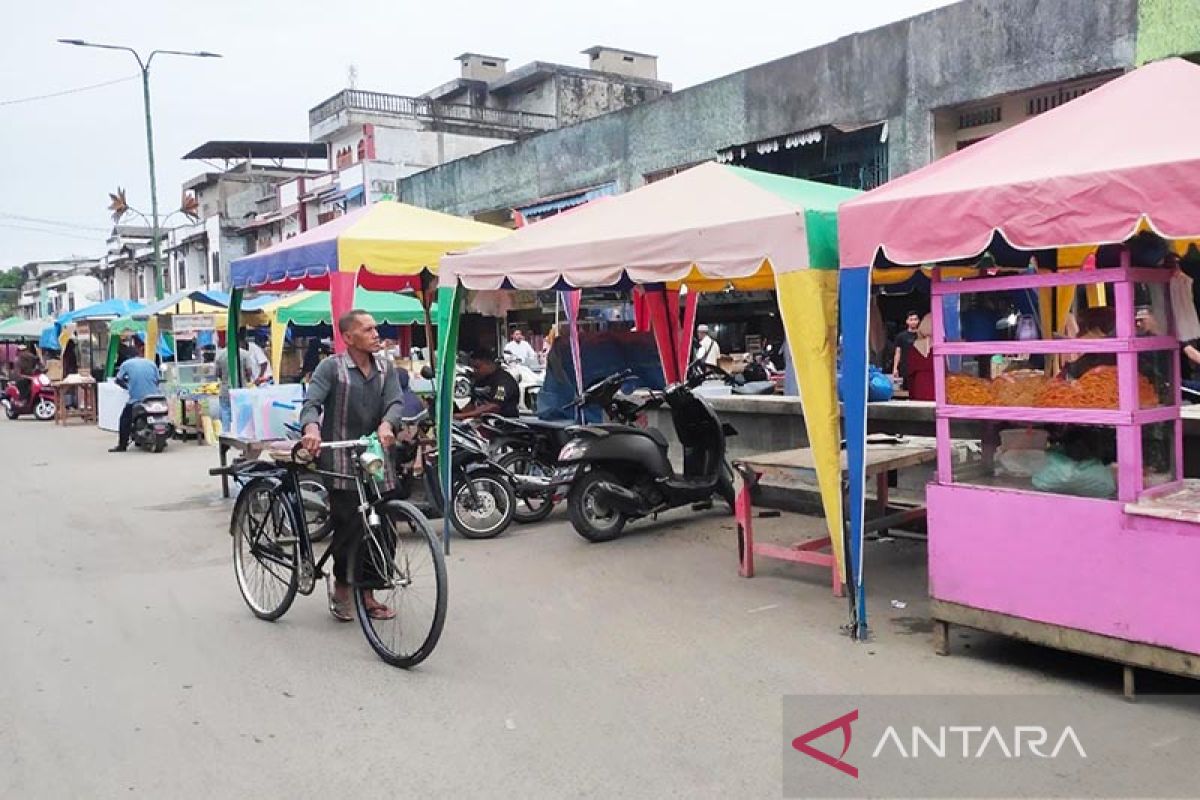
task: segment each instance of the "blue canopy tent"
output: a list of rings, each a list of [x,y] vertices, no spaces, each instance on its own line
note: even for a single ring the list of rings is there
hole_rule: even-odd
[[[53,323],[42,331],[39,344],[42,349],[61,350],[63,345],[61,339],[63,327],[72,322],[95,319],[112,319],[129,315],[144,307],[140,303],[124,299],[115,298],[64,313],[55,318]]]

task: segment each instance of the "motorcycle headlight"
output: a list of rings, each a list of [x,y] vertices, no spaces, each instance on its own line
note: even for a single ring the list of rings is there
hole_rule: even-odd
[[[558,457],[558,462],[569,462],[577,460],[583,455],[586,450],[586,445],[580,441],[569,441],[561,450]]]
[[[168,406],[164,403],[154,403],[145,405],[145,409],[148,414],[164,414],[168,412]]]

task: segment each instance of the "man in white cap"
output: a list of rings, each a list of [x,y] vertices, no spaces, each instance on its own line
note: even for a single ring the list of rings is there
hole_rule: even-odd
[[[696,355],[696,359],[712,366],[717,366],[721,355],[721,351],[719,346],[715,340],[709,334],[709,326],[702,324],[696,328],[698,340]]]

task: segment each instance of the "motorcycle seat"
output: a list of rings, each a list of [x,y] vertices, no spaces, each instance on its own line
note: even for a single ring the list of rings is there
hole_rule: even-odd
[[[520,421],[529,428],[537,431],[560,432],[579,425],[573,420],[543,420],[536,418],[524,418]]]

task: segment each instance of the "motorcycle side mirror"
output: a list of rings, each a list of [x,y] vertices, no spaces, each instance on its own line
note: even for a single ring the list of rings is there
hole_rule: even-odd
[[[420,372],[420,376],[424,379],[428,380],[432,380],[435,376],[434,371],[431,366],[427,365],[421,368]]]

